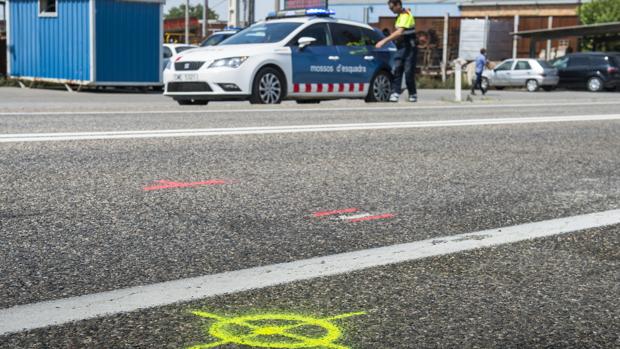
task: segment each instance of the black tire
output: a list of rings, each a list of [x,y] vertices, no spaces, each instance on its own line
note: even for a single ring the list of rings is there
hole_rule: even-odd
[[[537,81],[533,79],[530,79],[526,81],[526,85],[525,85],[528,92],[534,92],[538,91],[539,87],[539,85]]]
[[[597,77],[591,77],[588,81],[586,86],[589,92],[600,92],[603,88],[603,83],[601,79]]]
[[[498,90],[504,90],[505,87],[503,86],[495,86],[495,89]]]
[[[296,103],[299,104],[318,104],[322,101],[321,100],[309,99],[304,99],[300,100],[296,100]]]
[[[490,87],[490,84],[488,78],[484,77],[483,76],[481,83],[481,88],[486,91],[488,91]],[[474,83],[475,85],[475,82]]]
[[[370,103],[379,102],[388,102],[390,97],[391,92],[391,76],[388,72],[384,71],[379,71],[372,80],[365,101]]]
[[[278,70],[271,67],[265,67],[257,73],[253,83],[252,94],[249,100],[251,104],[280,104],[286,94],[286,81],[282,73]]]
[[[186,99],[175,99],[179,105],[206,105],[210,102],[208,100]]]

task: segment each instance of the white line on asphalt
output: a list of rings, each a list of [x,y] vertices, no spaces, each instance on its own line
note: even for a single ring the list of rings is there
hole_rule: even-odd
[[[281,112],[285,113],[296,112],[317,112],[360,111],[396,111],[401,110],[405,111],[428,110],[474,109],[493,109],[528,108],[578,106],[591,106],[620,105],[620,102],[614,101],[595,101],[590,102],[543,103],[486,104],[444,105],[436,105],[396,106],[388,107],[383,105],[359,107],[329,107],[307,108],[264,108],[258,107],[251,109],[186,109],[164,110],[144,110],[122,111],[81,111],[59,112],[0,112],[0,116],[51,116],[74,115],[145,115],[168,114],[190,114],[194,113],[199,114],[242,113],[268,113]]]
[[[126,312],[234,293],[316,278],[337,275],[370,268],[448,254],[562,234],[612,225],[620,224],[620,209],[582,215],[457,235],[440,237],[414,242],[307,259],[291,262],[178,280],[87,295],[12,307],[0,310],[0,335]]]
[[[191,137],[268,134],[291,133],[324,132],[366,130],[397,129],[439,127],[452,127],[484,125],[522,124],[537,123],[591,121],[620,120],[620,114],[604,114],[599,115],[552,116],[534,117],[483,119],[471,119],[428,121],[406,122],[371,123],[334,124],[251,127],[229,128],[197,129],[130,131],[83,132],[67,133],[41,133],[19,134],[6,134],[0,135],[0,143],[17,142],[68,141],[79,140],[129,139],[150,138]]]

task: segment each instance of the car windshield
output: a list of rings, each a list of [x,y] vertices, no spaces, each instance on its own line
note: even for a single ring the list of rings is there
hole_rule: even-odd
[[[234,34],[214,34],[203,42],[202,42],[201,46],[212,46],[220,44],[223,41],[233,35]]]
[[[545,69],[553,69],[554,67],[548,62],[544,60],[538,60],[539,65]]]
[[[197,48],[193,46],[179,46],[175,48],[175,49],[177,53],[177,54],[187,50]]]
[[[256,44],[261,43],[273,43],[281,41],[302,24],[303,23],[289,22],[280,22],[276,23],[259,23],[252,26],[221,42],[220,45]]]

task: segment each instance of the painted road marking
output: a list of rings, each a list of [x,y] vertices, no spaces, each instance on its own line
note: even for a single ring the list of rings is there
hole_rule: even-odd
[[[251,347],[266,348],[321,348],[344,349],[349,348],[335,343],[342,335],[342,331],[331,322],[355,316],[365,315],[365,312],[353,312],[325,318],[318,318],[297,314],[280,314],[276,313],[258,314],[235,317],[224,317],[219,315],[201,311],[193,311],[192,313],[203,318],[215,320],[208,330],[208,333],[220,341],[192,346],[187,349],[201,349],[212,348],[230,344],[237,344]]]
[[[367,130],[398,129],[442,127],[455,127],[518,124],[589,121],[603,121],[620,120],[620,114],[605,114],[601,115],[550,116],[540,117],[506,118],[486,119],[470,119],[410,122],[368,123],[305,125],[256,127],[197,129],[134,131],[85,132],[67,133],[0,134],[0,143],[17,142],[71,141],[76,140],[136,139],[151,138],[194,137],[244,135],[272,134],[344,131]]]
[[[242,109],[199,109],[165,110],[147,110],[125,111],[86,111],[56,112],[0,112],[0,116],[51,116],[74,115],[147,115],[170,114],[188,114],[195,113],[199,114],[240,113],[268,113],[281,112],[285,113],[298,112],[325,112],[358,111],[383,111],[406,110],[440,110],[463,109],[490,109],[497,108],[501,109],[516,108],[534,108],[560,106],[591,106],[620,105],[620,102],[612,101],[600,101],[598,102],[578,102],[556,103],[535,103],[491,104],[473,105],[469,104],[457,105],[435,105],[423,106],[423,105],[407,107],[408,106],[397,106],[387,107],[379,105],[377,106],[353,107],[297,108],[264,108]]]
[[[373,215],[369,215],[364,217],[360,217],[352,218],[347,219],[348,222],[352,223],[377,220],[389,219],[395,217],[395,214],[391,214],[387,213],[389,214]]]
[[[348,208],[344,209],[335,210],[327,211],[322,211],[313,213],[313,216],[318,218],[321,217],[329,216],[347,213],[353,213],[358,211],[358,209],[356,208]]]
[[[440,237],[414,242],[301,260],[291,262],[159,283],[25,305],[20,305],[0,310],[0,335],[120,313],[250,290],[321,277],[331,276],[381,266],[476,249],[569,233],[606,226],[620,224],[620,209],[582,215],[457,235]]]
[[[154,181],[159,184],[147,186],[142,189],[145,191],[149,191],[165,189],[194,187],[229,184],[232,182],[225,180],[214,179],[212,180],[193,182],[176,182],[165,180],[160,180]]]

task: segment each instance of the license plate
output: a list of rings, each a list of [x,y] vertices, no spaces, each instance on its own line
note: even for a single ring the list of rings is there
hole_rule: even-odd
[[[174,81],[197,81],[198,79],[198,74],[175,74],[174,77]]]

